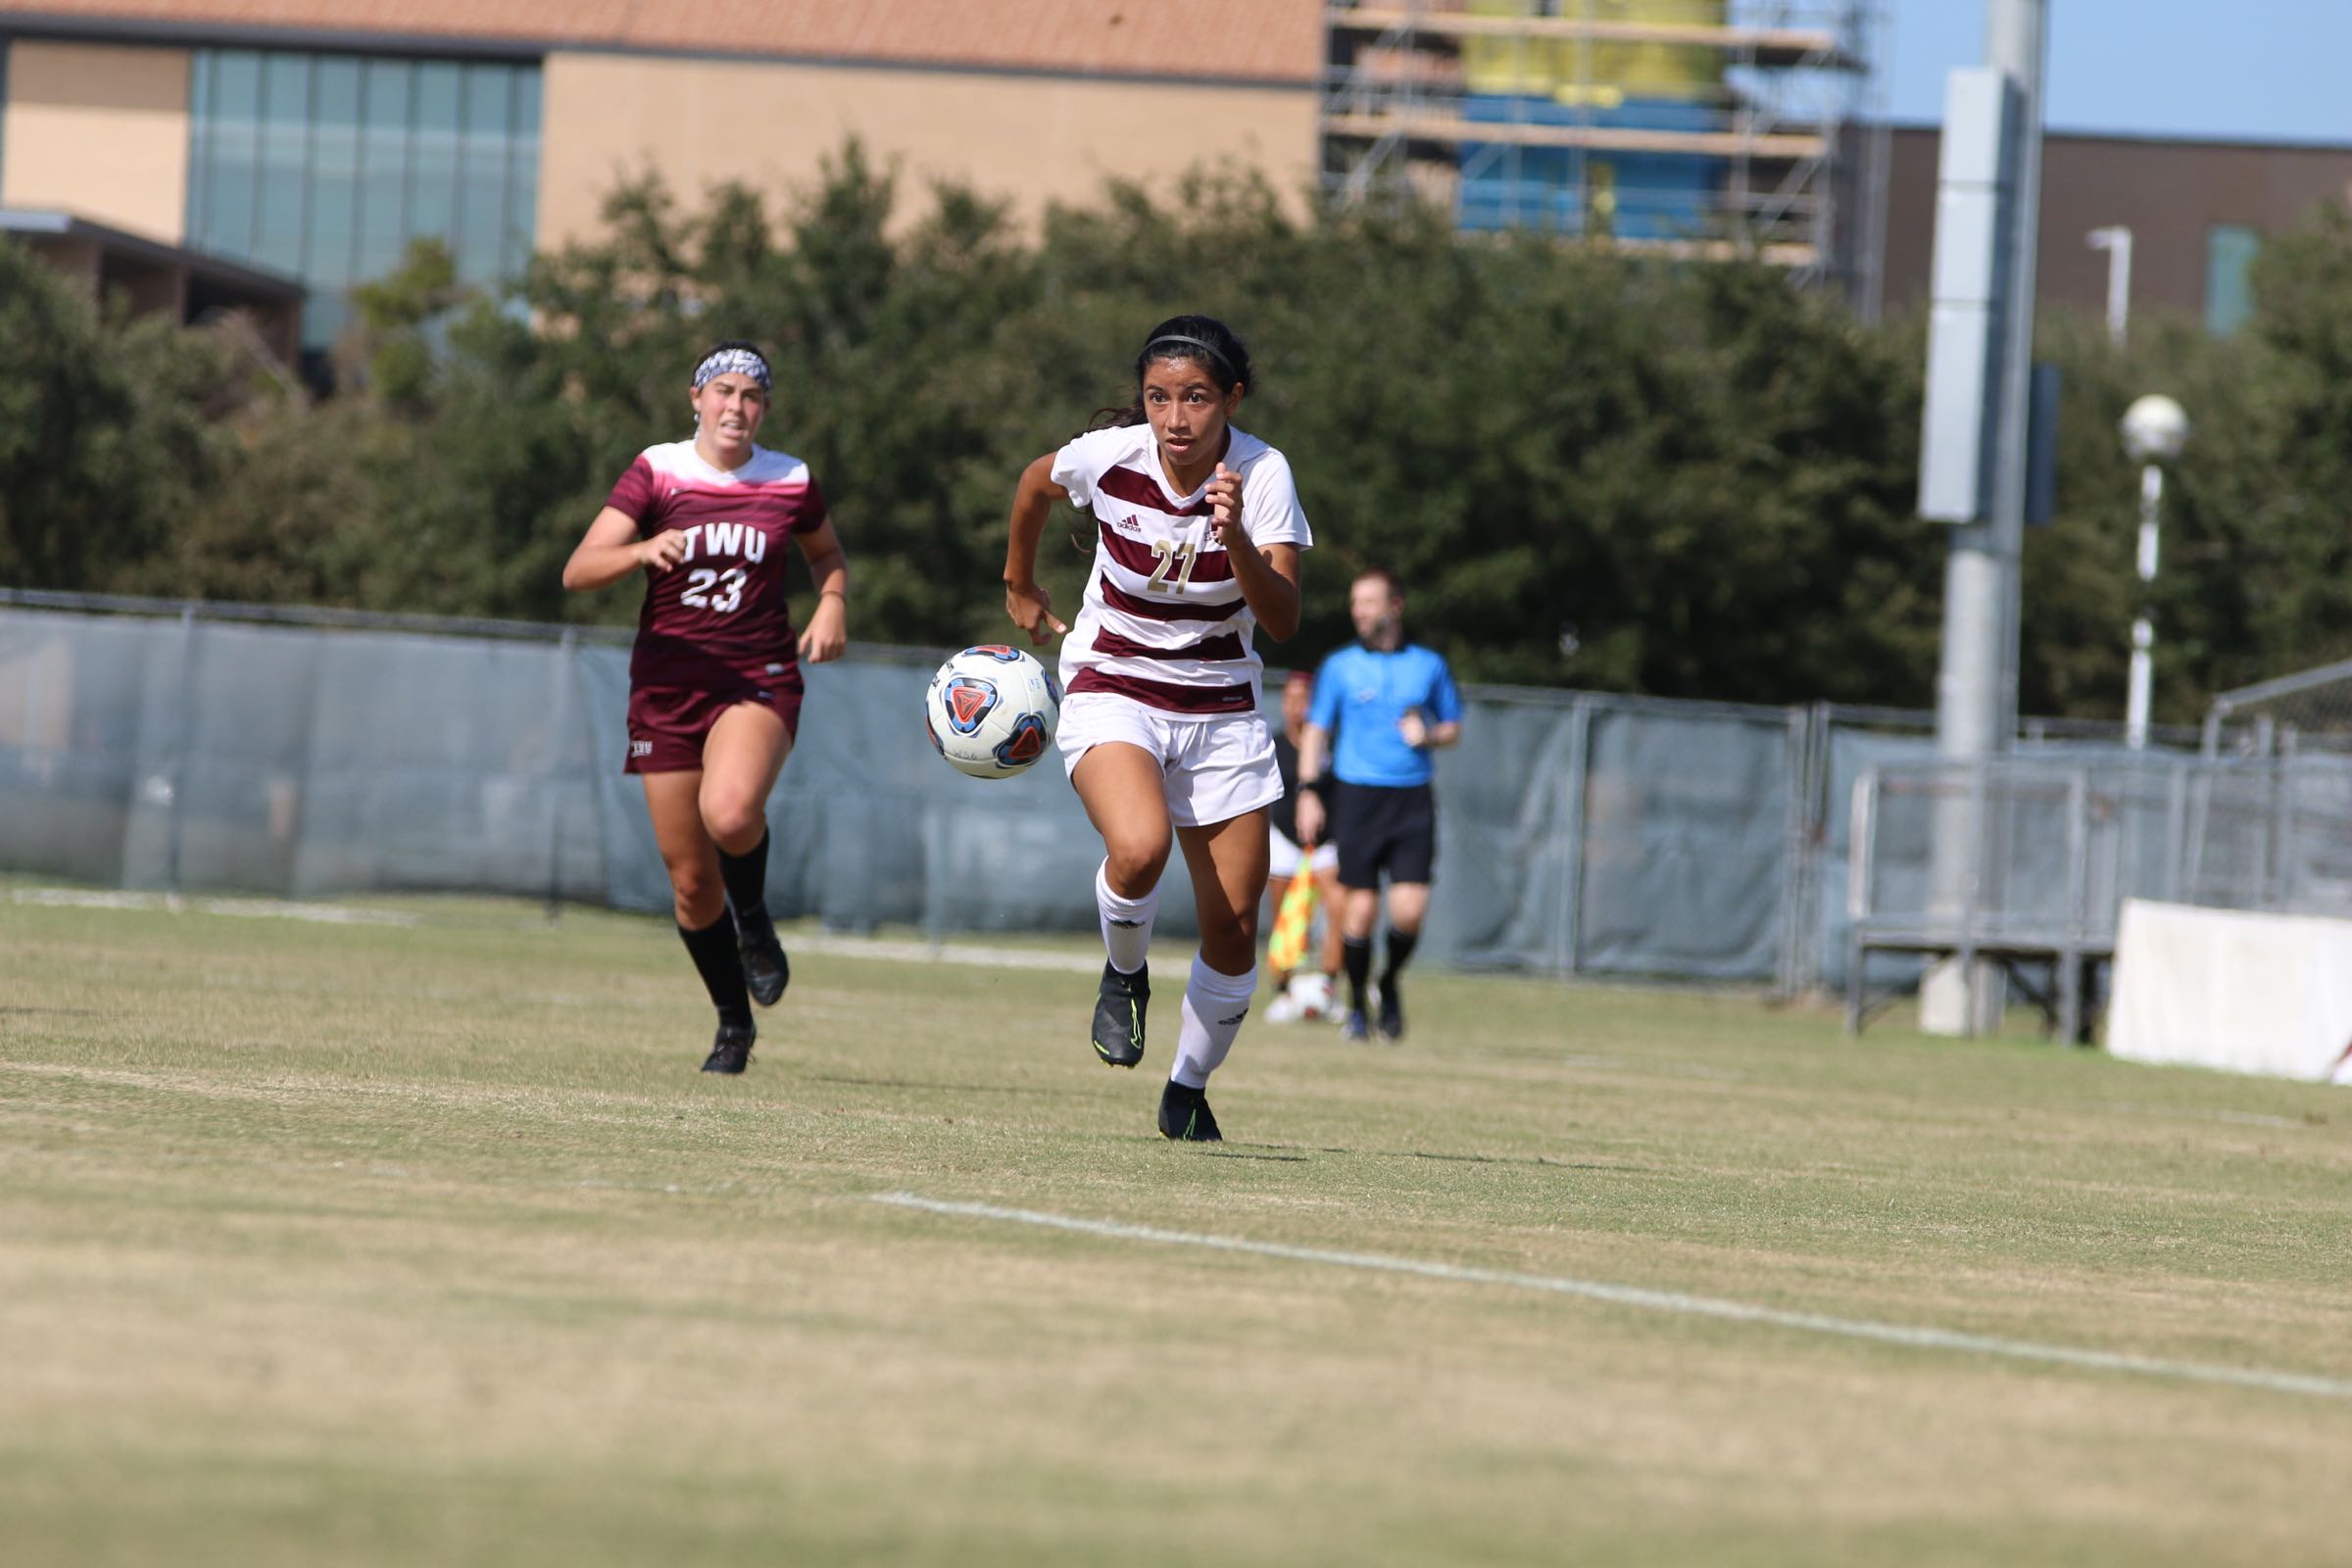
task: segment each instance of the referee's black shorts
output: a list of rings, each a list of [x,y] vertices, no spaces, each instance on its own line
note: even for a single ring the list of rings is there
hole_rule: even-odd
[[[1384,869],[1391,883],[1427,884],[1432,880],[1436,851],[1436,806],[1431,785],[1394,787],[1351,784],[1335,780],[1337,798],[1332,803],[1333,824],[1326,834],[1338,847],[1338,880],[1346,888],[1378,889]]]

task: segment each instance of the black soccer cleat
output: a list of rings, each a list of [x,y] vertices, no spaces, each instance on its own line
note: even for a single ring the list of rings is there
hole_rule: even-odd
[[[1370,1028],[1364,1012],[1361,1008],[1349,1007],[1345,1012],[1342,1023],[1342,1040],[1351,1043],[1366,1043],[1370,1037]]]
[[[771,1006],[779,1001],[790,981],[789,961],[766,911],[762,908],[736,915],[739,949],[745,980],[752,999],[763,1006]]]
[[[1399,997],[1391,989],[1384,988],[1378,1010],[1378,1031],[1381,1038],[1392,1044],[1400,1043],[1404,1038],[1405,1024]]]
[[[717,1030],[712,1050],[701,1068],[702,1072],[739,1075],[745,1071],[750,1061],[757,1035],[756,1025],[737,1026],[721,1024]]]
[[[1202,1090],[1170,1080],[1165,1087],[1157,1115],[1157,1125],[1163,1136],[1173,1141],[1222,1142],[1221,1133]]]
[[[1107,1065],[1132,1068],[1143,1059],[1146,1048],[1146,1015],[1150,999],[1148,963],[1130,974],[1122,973],[1105,961],[1092,1026],[1092,1041],[1099,1057]]]

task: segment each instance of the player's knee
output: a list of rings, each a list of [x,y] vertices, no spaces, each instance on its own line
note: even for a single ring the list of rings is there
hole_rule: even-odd
[[[1238,948],[1254,949],[1260,930],[1259,911],[1254,907],[1245,909],[1225,906],[1220,903],[1216,907],[1198,907],[1204,938],[1213,938]]]
[[[707,907],[713,899],[723,900],[723,885],[716,875],[700,863],[671,863],[667,868],[675,900],[681,914]]]
[[[1113,842],[1106,840],[1105,877],[1114,891],[1127,898],[1143,896],[1158,883],[1169,853],[1169,845],[1139,841]]]
[[[704,799],[702,809],[705,825],[711,838],[723,846],[758,837],[763,822],[761,804],[754,799],[714,795]]]

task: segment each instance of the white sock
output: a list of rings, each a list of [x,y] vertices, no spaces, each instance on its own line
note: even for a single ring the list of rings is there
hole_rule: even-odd
[[[1114,893],[1107,884],[1107,859],[1097,869],[1096,890],[1101,927],[1110,964],[1117,971],[1130,974],[1145,966],[1159,899],[1157,886],[1139,899],[1128,900]]]
[[[1250,1008],[1258,975],[1254,965],[1243,975],[1227,975],[1211,968],[1197,955],[1183,999],[1173,1080],[1195,1089],[1204,1089],[1209,1077],[1224,1060]]]

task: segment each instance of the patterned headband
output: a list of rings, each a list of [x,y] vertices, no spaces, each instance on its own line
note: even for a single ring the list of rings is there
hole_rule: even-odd
[[[1208,355],[1231,375],[1239,380],[1239,372],[1228,358],[1214,345],[1199,338],[1178,334],[1165,334],[1152,340],[1146,347],[1144,358],[1148,361],[1155,356],[1152,352],[1164,344],[1176,344],[1199,350]]]
[[[715,376],[726,373],[741,373],[754,379],[763,391],[772,390],[770,370],[764,359],[756,351],[739,348],[727,348],[713,352],[698,366],[691,383],[697,392]]]

